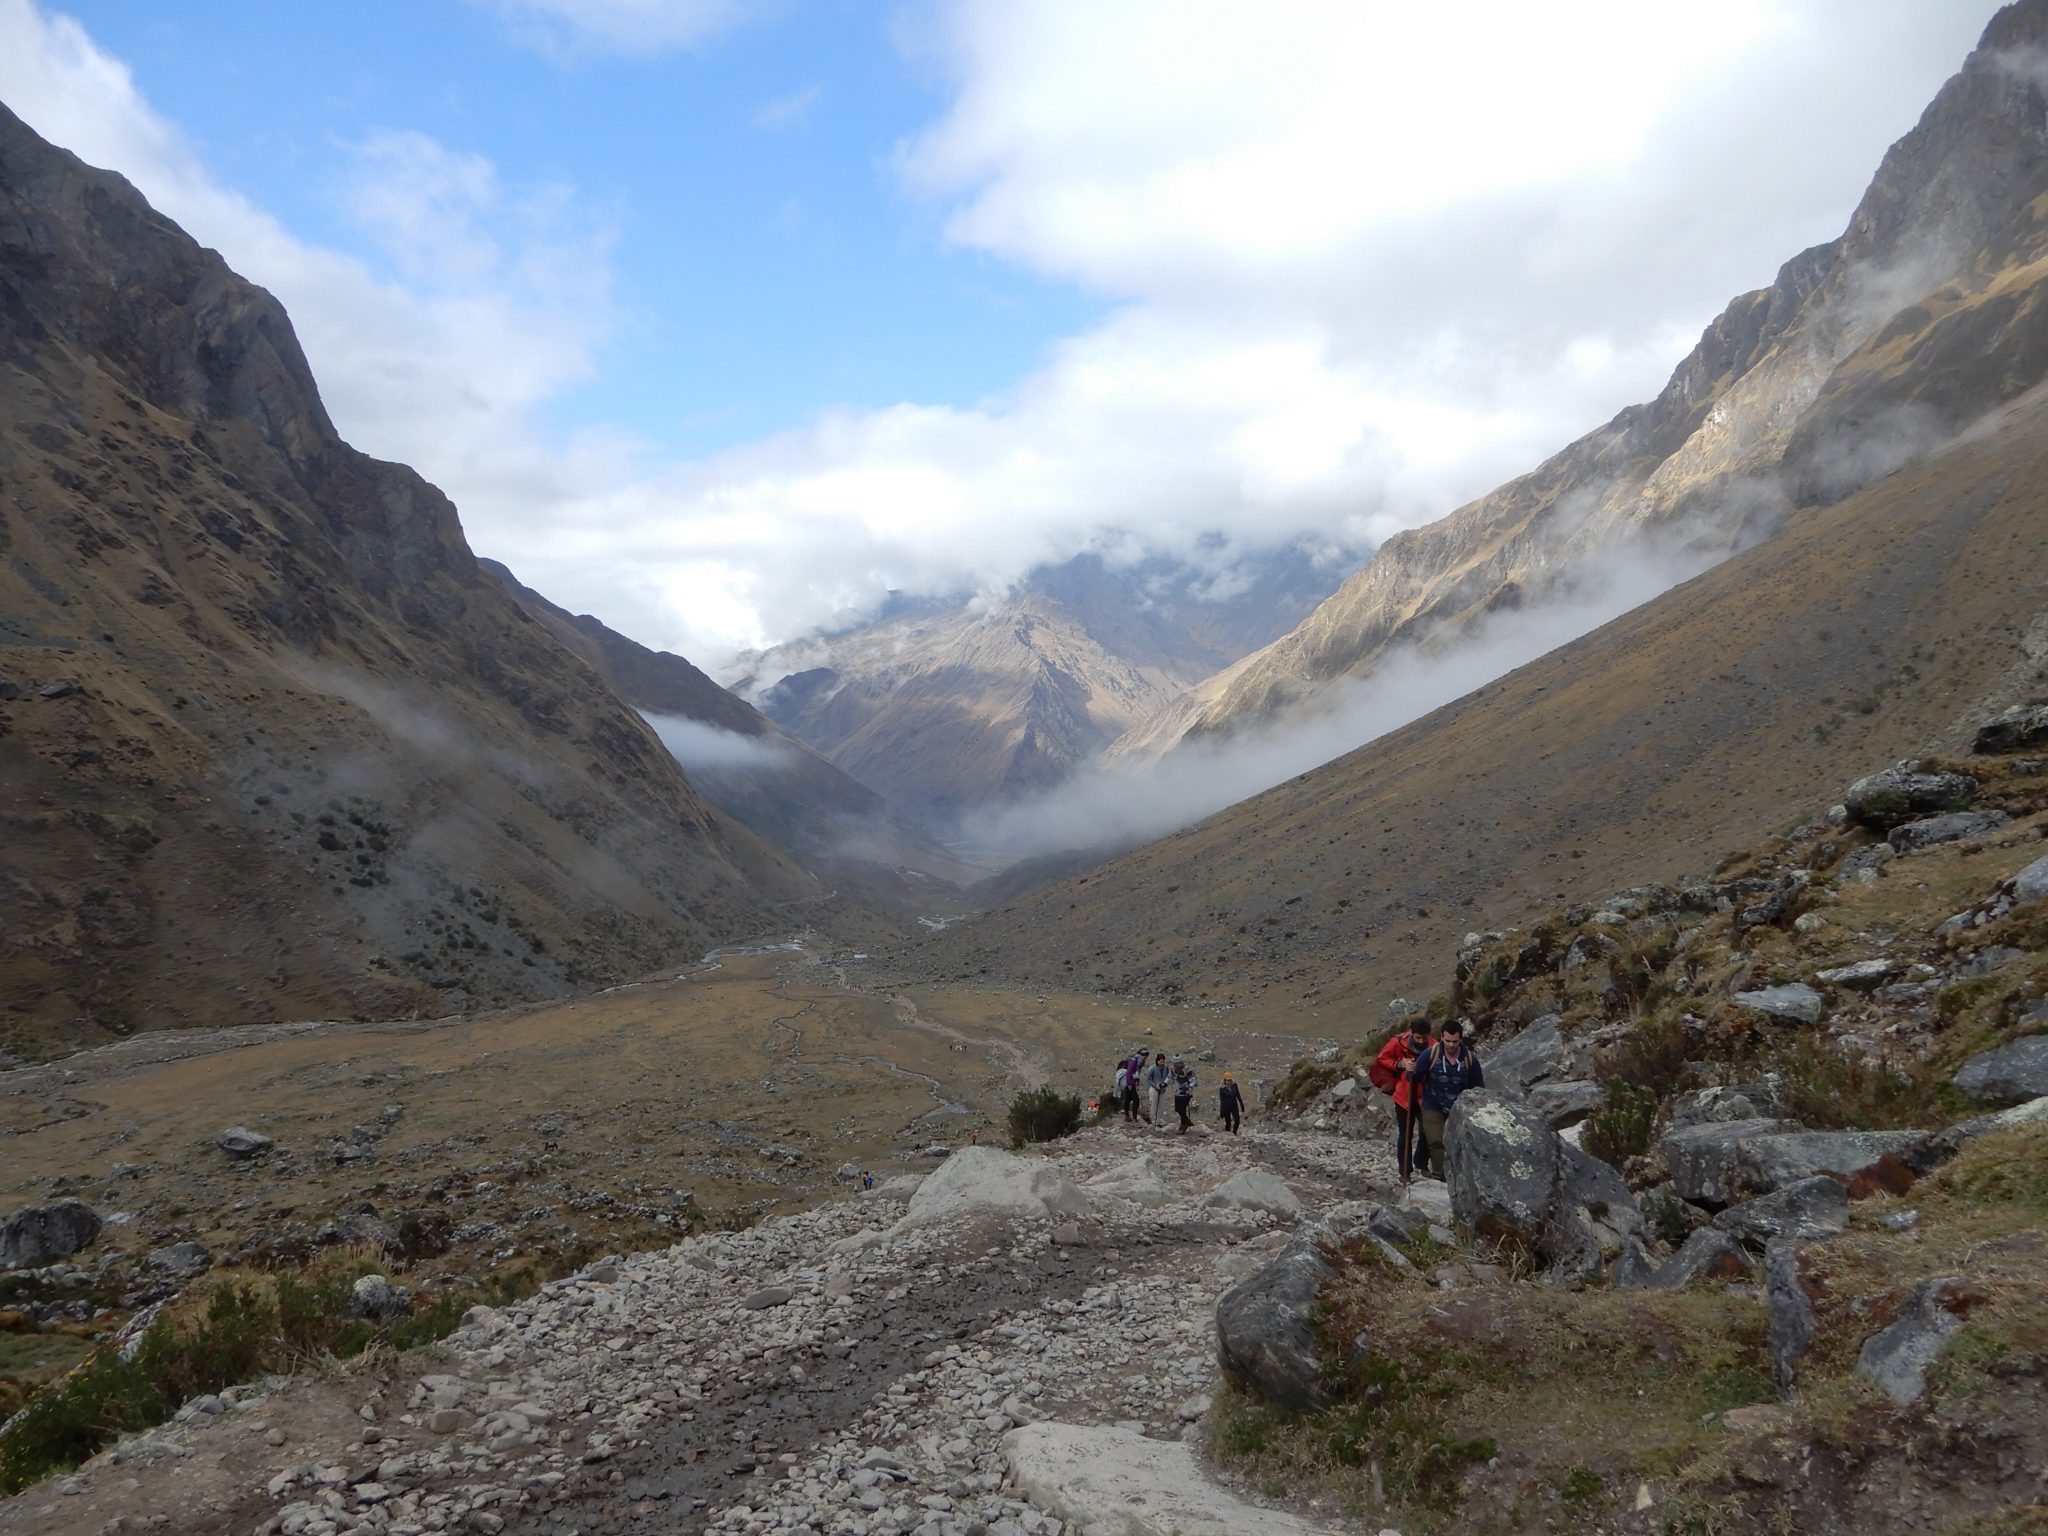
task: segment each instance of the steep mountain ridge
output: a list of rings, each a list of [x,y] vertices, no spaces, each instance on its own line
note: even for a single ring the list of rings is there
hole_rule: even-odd
[[[1243,559],[1241,574],[1221,594],[1191,570],[1159,559],[1117,569],[1090,555],[1039,571],[1013,594],[989,606],[920,604],[847,632],[743,657],[734,689],[756,700],[765,714],[936,831],[952,835],[981,807],[1051,786],[1198,680],[1286,631],[1334,587],[1335,576],[1307,551],[1289,549]]]
[[[2040,58],[2048,40],[2048,6],[2025,0],[1994,17],[1977,49],[1886,157],[1842,236],[1788,260],[1771,287],[1737,297],[1709,327],[1654,401],[1628,408],[1537,468],[1433,524],[1394,536],[1303,624],[1236,669],[1170,706],[1114,751],[1152,757],[1180,742],[1231,736],[1317,704],[1334,682],[1366,677],[1403,647],[1445,645],[1486,616],[1542,603],[1566,603],[1609,555],[1632,548],[1693,562],[1721,557],[1772,533],[1797,507],[1838,498],[1888,471],[2042,377],[2035,325],[2044,231],[2037,199],[2048,186],[2048,107]],[[1927,367],[1945,351],[1961,366]]]
[[[654,725],[658,735],[674,722],[688,722],[716,732],[693,751],[689,741],[664,739],[698,790],[728,815],[815,870],[828,866],[880,881],[905,896],[973,879],[977,873],[945,851],[887,802],[681,656],[650,649],[587,615],[572,615],[523,583],[503,564],[486,558],[478,563],[499,577],[522,607],[611,684],[620,697]]]
[[[449,501],[407,467],[374,461],[339,440],[282,307],[164,219],[121,177],[89,168],[0,112],[0,478],[0,801],[7,821],[0,898],[0,1010],[7,1049],[35,1053],[141,1028],[339,1014],[378,1017],[553,995],[692,955],[716,940],[756,932],[825,893],[814,879],[702,800],[646,725],[477,566]]]

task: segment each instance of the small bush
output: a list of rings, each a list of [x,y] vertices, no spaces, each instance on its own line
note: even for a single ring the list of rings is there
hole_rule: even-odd
[[[1082,1100],[1076,1095],[1064,1094],[1048,1085],[1019,1092],[1010,1105],[1007,1118],[1011,1147],[1020,1148],[1028,1143],[1044,1143],[1071,1134],[1079,1128],[1083,1112]]]
[[[1582,1139],[1583,1148],[1592,1155],[1617,1167],[1629,1157],[1644,1155],[1650,1148],[1661,1100],[1656,1091],[1617,1079],[1608,1081],[1602,1103],[1589,1116]]]
[[[1909,1059],[1901,1065],[1835,1049],[1810,1037],[1802,1037],[1778,1058],[1781,1088],[1788,1115],[1815,1129],[1882,1129],[1918,1124],[1940,1113],[1938,1084],[1928,1064]]]
[[[1279,1109],[1305,1106],[1346,1074],[1344,1067],[1336,1063],[1320,1063],[1304,1058],[1294,1064],[1287,1077],[1267,1095],[1266,1102],[1269,1108]]]

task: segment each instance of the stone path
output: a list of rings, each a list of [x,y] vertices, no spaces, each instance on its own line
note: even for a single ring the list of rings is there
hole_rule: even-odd
[[[421,1375],[392,1379],[382,1400],[364,1400],[347,1439],[328,1429],[252,1455],[249,1424],[289,1418],[294,1395],[324,1389],[298,1382],[205,1407],[66,1480],[0,1507],[0,1532],[169,1529],[123,1518],[63,1525],[50,1517],[128,1506],[105,1495],[160,1458],[191,1462],[239,1432],[240,1458],[219,1458],[241,1484],[192,1503],[175,1530],[260,1536],[417,1536],[440,1531],[533,1536],[603,1536],[627,1532],[834,1533],[838,1536],[1049,1536],[1198,1529],[1137,1481],[1138,1506],[1080,1518],[1048,1469],[1083,1443],[1050,1428],[1006,1442],[1022,1426],[1114,1427],[1162,1448],[1153,1473],[1181,1483],[1191,1474],[1176,1448],[1195,1434],[1215,1379],[1214,1308],[1218,1295],[1283,1245],[1295,1223],[1262,1211],[1203,1206],[1202,1196],[1248,1167],[1281,1174],[1313,1214],[1386,1191],[1390,1160],[1376,1144],[1262,1127],[1242,1138],[1160,1135],[1111,1123],[1028,1160],[1092,1207],[1086,1217],[969,1215],[922,1226],[901,1223],[903,1204],[869,1195],[591,1268],[510,1309],[476,1313]],[[1307,1531],[1198,1484],[1197,1500],[1242,1530]],[[1112,1170],[1123,1198],[1087,1184]]]

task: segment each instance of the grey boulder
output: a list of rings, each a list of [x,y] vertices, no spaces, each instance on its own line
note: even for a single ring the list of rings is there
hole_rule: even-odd
[[[1980,1103],[1999,1105],[2019,1104],[2048,1094],[2048,1035],[2027,1036],[1971,1058],[1955,1073],[1955,1088]]]
[[[1768,1118],[1782,1109],[1777,1086],[1767,1081],[1710,1087],[1686,1092],[1672,1100],[1672,1124],[1676,1126]]]
[[[1541,1082],[1529,1091],[1528,1101],[1554,1128],[1562,1130],[1582,1122],[1601,1104],[1605,1093],[1602,1085],[1594,1081]]]
[[[1824,1173],[1789,1184],[1767,1195],[1728,1207],[1715,1216],[1714,1225],[1754,1248],[1762,1249],[1774,1238],[1789,1238],[1808,1241],[1834,1236],[1845,1230],[1848,1222],[1848,1190],[1841,1181]]]
[[[96,1239],[104,1225],[97,1213],[81,1202],[70,1200],[19,1209],[0,1224],[0,1269],[38,1268],[53,1264],[80,1251]]]
[[[1684,1199],[1716,1207],[1730,1205],[1751,1195],[1767,1194],[1820,1174],[1832,1174],[1846,1183],[1852,1198],[1882,1189],[1901,1193],[1939,1155],[1934,1138],[1922,1130],[1811,1132],[1785,1122],[1758,1119],[1676,1127],[1665,1136],[1662,1149],[1673,1186]]]
[[[175,1280],[189,1280],[205,1272],[213,1263],[211,1253],[198,1242],[184,1241],[160,1248],[149,1253],[144,1261],[147,1267]]]
[[[225,1129],[214,1138],[214,1145],[233,1159],[242,1160],[253,1158],[274,1145],[272,1138],[243,1126],[237,1125]]]
[[[385,1321],[404,1315],[410,1308],[410,1295],[404,1288],[395,1286],[384,1275],[372,1273],[361,1277],[354,1282],[351,1292],[350,1311],[353,1316],[374,1321]]]
[[[1535,1106],[1482,1089],[1462,1094],[1445,1130],[1452,1214],[1481,1238],[1523,1249],[1549,1267],[1582,1274],[1595,1273],[1644,1229],[1635,1198],[1615,1170],[1561,1138]]]
[[[1749,1271],[1748,1259],[1741,1245],[1726,1233],[1710,1227],[1693,1232],[1679,1250],[1643,1282],[1645,1288],[1662,1290],[1681,1289],[1699,1281],[1730,1281],[1746,1279]]]
[[[2022,751],[2048,741],[2048,705],[2022,705],[2008,709],[1979,727],[1972,749],[1978,754],[1996,754]]]
[[[1293,1411],[1310,1411],[1326,1405],[1314,1323],[1318,1292],[1332,1273],[1321,1249],[1321,1230],[1312,1228],[1300,1232],[1274,1259],[1224,1295],[1217,1304],[1216,1319],[1220,1368],[1230,1379],[1268,1403]]]
[[[1526,1095],[1535,1084],[1555,1077],[1575,1074],[1581,1070],[1580,1053],[1563,1037],[1561,1015],[1547,1014],[1531,1022],[1514,1038],[1491,1050],[1484,1063],[1489,1088]]]
[[[1762,1117],[1749,1119],[1704,1121],[1674,1127],[1663,1139],[1662,1152],[1673,1190],[1686,1201],[1716,1206],[1729,1205],[1741,1198],[1745,1185],[1739,1161],[1743,1148],[1760,1136],[1796,1128],[1792,1122]]]
[[[1908,854],[1942,844],[1983,835],[2011,824],[2013,818],[2002,810],[1956,812],[1922,819],[1896,826],[1888,835],[1887,841],[1897,853]]]
[[[1794,1241],[1780,1238],[1768,1242],[1765,1252],[1765,1300],[1774,1377],[1781,1396],[1790,1396],[1796,1384],[1800,1365],[1811,1347],[1816,1329],[1816,1316],[1806,1284],[1800,1247]]]
[[[1965,1277],[1949,1276],[1925,1281],[1912,1291],[1894,1323],[1866,1340],[1858,1356],[1856,1373],[1882,1390],[1898,1405],[1915,1403],[1926,1393],[1928,1369],[1940,1355],[1950,1335],[1962,1326],[1963,1316],[1984,1300],[1983,1293]]]
[[[1817,1023],[1822,1012],[1823,997],[1813,988],[1802,982],[1734,993],[1732,1001],[1739,1006],[1770,1017],[1806,1024]]]
[[[1883,833],[1912,818],[1963,809],[1978,795],[1979,781],[1968,775],[1950,772],[1921,772],[1910,761],[1856,781],[1843,798],[1850,820]]]

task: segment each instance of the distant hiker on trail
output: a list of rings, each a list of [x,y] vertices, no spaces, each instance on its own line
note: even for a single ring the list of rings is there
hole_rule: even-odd
[[[1140,1050],[1126,1060],[1127,1075],[1124,1098],[1125,1118],[1133,1123],[1144,1117],[1140,1099],[1144,1087],[1144,1078],[1150,1055],[1149,1050]]]
[[[1219,1106],[1222,1122],[1227,1131],[1233,1135],[1239,1134],[1243,1107],[1243,1096],[1231,1073],[1226,1071],[1222,1074],[1219,1092]]]
[[[1381,1049],[1368,1072],[1374,1086],[1393,1098],[1397,1131],[1397,1161],[1402,1185],[1409,1184],[1412,1171],[1428,1172],[1431,1167],[1427,1145],[1418,1146],[1421,1128],[1416,1108],[1417,1087],[1410,1075],[1417,1061],[1431,1046],[1427,1018],[1418,1015],[1403,1029],[1395,1033]]]
[[[1174,1087],[1174,1108],[1179,1123],[1178,1134],[1185,1135],[1191,1126],[1190,1108],[1194,1091],[1197,1085],[1194,1072],[1181,1058],[1175,1057],[1172,1072]]]
[[[1154,1058],[1151,1066],[1144,1075],[1144,1083],[1149,1092],[1150,1111],[1147,1121],[1157,1130],[1165,1130],[1162,1122],[1165,1097],[1173,1081],[1173,1074],[1163,1054]]]
[[[1131,1120],[1134,1114],[1134,1098],[1130,1093],[1131,1074],[1130,1064],[1128,1060],[1118,1063],[1113,1078],[1113,1090],[1111,1102],[1121,1107],[1124,1119]]]
[[[1420,1055],[1408,1075],[1419,1091],[1422,1124],[1432,1171],[1438,1179],[1446,1179],[1448,1170],[1444,1140],[1445,1124],[1459,1096],[1468,1089],[1484,1087],[1483,1073],[1477,1058],[1464,1044],[1464,1021],[1452,1020],[1443,1025],[1437,1042]]]
[[[864,1191],[870,1191],[874,1189],[875,1185],[874,1177],[871,1171],[863,1171],[862,1176],[861,1186]]]

